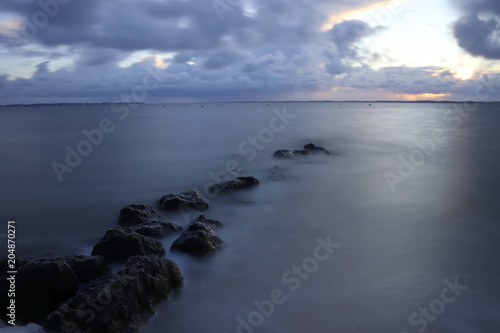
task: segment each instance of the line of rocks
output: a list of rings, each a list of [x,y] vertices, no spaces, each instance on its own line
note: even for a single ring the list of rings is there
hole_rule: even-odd
[[[214,230],[223,226],[220,221],[200,215],[185,228],[165,220],[153,206],[132,204],[120,209],[118,225],[109,229],[93,248],[91,256],[79,255],[60,257],[48,255],[33,259],[17,260],[16,293],[16,320],[18,325],[35,323],[43,326],[46,331],[67,333],[108,332],[125,332],[137,330],[154,312],[155,306],[183,287],[183,277],[178,267],[172,260],[161,258],[166,253],[159,239],[180,232],[169,249],[198,257],[211,254],[221,249],[224,243]],[[208,209],[209,205],[198,192],[193,190],[175,194],[164,195],[158,202],[159,206],[167,210],[187,207],[200,211]],[[260,182],[254,177],[240,177],[213,185],[212,190],[228,192],[256,186]],[[303,150],[279,150],[274,153],[275,158],[292,158],[317,153],[330,154],[325,148],[308,143]],[[7,294],[9,283],[5,275],[0,277],[0,294]],[[121,268],[114,272],[110,269],[109,263],[120,264]],[[7,272],[7,259],[0,263],[1,272]],[[4,309],[8,307],[7,298],[2,298],[0,304]],[[7,322],[7,312],[1,311],[0,318]]]

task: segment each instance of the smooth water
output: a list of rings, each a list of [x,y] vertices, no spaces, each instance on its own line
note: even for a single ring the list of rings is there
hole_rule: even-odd
[[[16,219],[18,256],[35,256],[48,252],[56,254],[89,253],[106,229],[115,225],[120,208],[131,203],[153,204],[163,195],[195,188],[209,197],[211,208],[204,214],[225,224],[218,232],[226,247],[215,255],[201,260],[178,254],[166,254],[179,264],[186,283],[180,294],[159,306],[158,312],[140,332],[210,332],[219,333],[284,332],[409,333],[413,332],[496,333],[500,327],[500,241],[500,208],[499,104],[483,104],[472,113],[459,104],[407,103],[314,103],[244,103],[141,105],[127,113],[110,105],[14,107],[0,107],[0,203],[1,220]],[[262,183],[255,189],[214,196],[204,188],[239,165],[242,174],[258,177]],[[276,160],[271,156],[276,149],[299,149],[309,141],[324,146],[334,154],[294,160]],[[74,150],[79,146],[87,155],[59,181],[51,164],[56,161],[64,165],[67,145]],[[104,118],[108,131],[97,146],[85,147],[83,130],[96,129]],[[164,213],[172,221],[185,226],[187,217],[179,213]],[[167,250],[175,235],[162,241]],[[326,243],[335,243],[335,247],[320,247]]]

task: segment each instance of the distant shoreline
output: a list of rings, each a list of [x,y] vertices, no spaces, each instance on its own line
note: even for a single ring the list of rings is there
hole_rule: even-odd
[[[122,102],[118,103],[107,102],[85,103],[44,103],[22,104],[4,104],[0,105],[0,108],[5,107],[48,106],[81,106],[104,105],[116,105],[127,104],[150,105],[160,105],[197,104],[218,104],[257,103],[255,104],[262,103],[375,103],[390,103],[413,104],[424,104],[422,103],[431,104],[447,104],[468,103],[491,104],[500,103],[500,101],[490,101],[480,102],[469,100],[471,101],[434,101],[430,100],[410,101],[403,101],[381,100],[370,101],[344,100],[340,101],[326,100],[321,100],[317,101],[236,101],[214,102],[178,102],[156,103],[126,103]]]

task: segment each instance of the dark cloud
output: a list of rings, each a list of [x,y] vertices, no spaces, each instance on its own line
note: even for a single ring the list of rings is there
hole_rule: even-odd
[[[477,15],[472,14],[462,18],[454,24],[454,34],[460,46],[469,53],[475,56],[482,56],[489,59],[500,59],[500,41],[497,36],[500,32],[500,23],[494,17],[487,20],[480,19]]]
[[[492,14],[500,15],[500,1],[496,0],[475,0],[473,1],[459,1],[459,6],[465,11],[465,15],[453,25],[453,29],[454,35],[458,42],[459,46],[472,55],[477,56],[481,56],[490,59],[500,59],[500,41],[499,37],[500,31],[500,23]]]
[[[347,20],[349,21],[344,21],[333,26],[329,33],[331,39],[336,45],[343,56],[347,56],[351,57],[356,55],[356,51],[353,44],[359,41],[363,38],[374,34],[374,33],[381,28],[372,28],[366,23],[362,21],[358,20]]]
[[[334,47],[323,51],[328,61],[325,65],[325,71],[330,74],[335,75],[357,71],[364,67],[366,67],[361,56],[359,56],[359,46],[356,44],[362,40],[362,39],[373,35],[382,28],[380,27],[373,28],[365,22],[358,20],[348,20],[334,25],[327,33],[327,39],[333,43]],[[379,55],[373,55],[375,58]]]

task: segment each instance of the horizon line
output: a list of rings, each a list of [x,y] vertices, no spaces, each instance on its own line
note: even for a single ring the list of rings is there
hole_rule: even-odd
[[[51,103],[7,104],[0,104],[0,107],[15,106],[26,106],[59,105],[100,105],[107,104],[105,105],[114,104],[118,105],[127,104],[152,105],[196,104],[207,104],[240,103],[500,103],[500,101],[479,101],[467,100],[463,101],[443,100],[439,101],[429,100],[407,101],[393,100],[309,100],[291,101],[283,100],[285,101],[274,100],[264,101],[224,101],[190,102],[176,102],[154,103],[134,102],[130,103],[122,102],[117,103],[109,102],[71,102]]]

